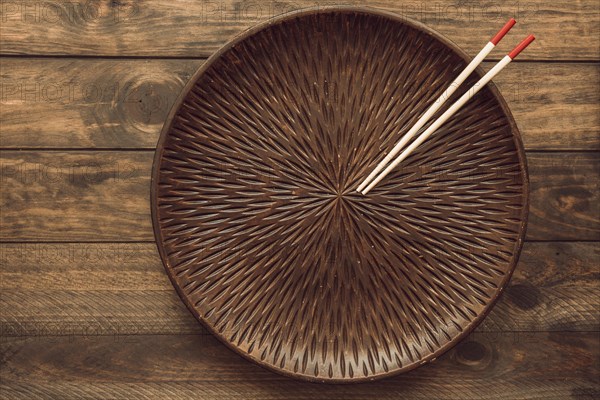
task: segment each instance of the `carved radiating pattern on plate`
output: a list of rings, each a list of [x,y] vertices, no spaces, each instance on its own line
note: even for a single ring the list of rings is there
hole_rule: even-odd
[[[323,11],[283,19],[242,39],[211,61],[185,96],[163,136],[155,173],[155,222],[164,261],[176,287],[194,314],[224,341],[243,354],[273,369],[310,379],[335,380],[369,379],[408,369],[442,351],[485,313],[512,272],[523,235],[527,194],[522,152],[514,124],[494,91],[486,88],[365,197],[354,191],[359,183],[465,65],[463,58],[442,41],[419,28],[382,15],[350,11]]]

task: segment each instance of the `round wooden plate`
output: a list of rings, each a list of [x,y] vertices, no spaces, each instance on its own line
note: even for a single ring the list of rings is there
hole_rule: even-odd
[[[518,130],[504,101],[493,84],[487,87],[365,197],[354,189],[466,65],[470,59],[455,45],[424,26],[393,14],[358,8],[310,9],[275,19],[247,31],[212,56],[193,77],[167,119],[156,153],[152,187],[152,207],[155,235],[164,265],[177,291],[191,312],[217,337],[236,352],[274,371],[311,381],[344,382],[362,381],[397,374],[436,358],[470,332],[489,311],[507,283],[516,264],[525,233],[528,204],[528,184],[524,151]],[[483,74],[478,69],[457,96]]]

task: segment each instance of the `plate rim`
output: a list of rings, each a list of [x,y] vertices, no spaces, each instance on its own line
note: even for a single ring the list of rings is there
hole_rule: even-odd
[[[461,332],[434,352],[417,362],[384,373],[350,378],[335,378],[317,377],[306,374],[295,373],[272,365],[236,347],[202,318],[188,299],[175,279],[169,260],[161,243],[163,243],[158,214],[158,186],[161,160],[164,152],[164,143],[173,124],[175,115],[198,80],[221,56],[238,44],[267,28],[298,18],[323,13],[356,13],[387,18],[390,22],[404,24],[433,37],[451,49],[467,63],[472,59],[466,52],[450,39],[421,22],[392,11],[366,6],[313,6],[284,13],[260,22],[244,30],[226,42],[199,67],[181,90],[164,121],[156,146],[152,166],[150,195],[151,215],[155,241],[164,268],[179,297],[198,322],[231,351],[249,361],[277,374],[302,381],[331,384],[349,384],[374,381],[399,375],[415,369],[423,365],[434,361],[454,347],[472,333],[489,314],[508,285],[518,264],[527,232],[530,203],[530,183],[526,155],[521,134],[506,101],[492,80],[487,85],[508,120],[519,161],[520,170],[523,180],[523,206],[521,212],[520,231],[513,250],[514,257],[508,271],[496,292],[479,315],[468,324]],[[483,67],[479,66],[473,71],[480,76],[484,75]]]

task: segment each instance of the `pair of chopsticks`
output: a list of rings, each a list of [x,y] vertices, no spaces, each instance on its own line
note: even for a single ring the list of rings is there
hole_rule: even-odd
[[[391,151],[359,186],[356,190],[365,195],[430,136],[489,82],[536,38],[531,34],[527,37],[489,71],[472,87],[461,97],[428,128],[422,133],[392,162],[391,161],[431,118],[466,79],[494,48],[516,23],[515,19],[511,18],[485,46],[443,93],[408,132],[402,138]]]

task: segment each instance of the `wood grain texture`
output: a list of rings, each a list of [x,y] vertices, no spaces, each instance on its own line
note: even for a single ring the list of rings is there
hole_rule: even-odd
[[[196,57],[208,56],[228,40],[252,25],[284,13],[293,13],[302,8],[342,4],[334,1],[303,0],[270,2],[259,2],[232,0],[208,1],[183,0],[175,2],[166,0],[67,2],[54,0],[37,3],[17,2],[3,2],[3,23],[0,28],[1,54],[40,55],[145,56]],[[494,3],[479,1],[465,3],[447,0],[430,3],[413,0],[402,2],[391,0],[373,0],[368,1],[348,0],[343,5],[363,5],[389,10],[424,23],[446,35],[471,54],[475,54],[510,16],[520,21],[511,34],[516,38],[524,36],[534,30],[538,37],[537,43],[522,55],[523,59],[552,60],[560,59],[575,60],[598,60],[600,7],[596,0],[549,2],[543,0],[509,3]],[[511,44],[501,43],[502,51],[512,48]]]
[[[500,335],[475,333],[433,363],[412,372],[376,383],[356,385],[328,385],[308,384],[281,377],[245,361],[226,348],[211,336],[156,336],[73,338],[42,337],[38,338],[4,338],[0,344],[0,355],[3,365],[0,374],[2,393],[10,399],[73,398],[121,398],[136,399],[156,397],[214,399],[396,399],[401,398],[424,399],[455,399],[459,398],[500,399],[526,398],[531,399],[593,398],[600,395],[600,383],[597,376],[599,357],[596,333],[525,333]]]
[[[0,245],[0,291],[0,333],[4,336],[30,336],[61,335],[103,336],[149,334],[208,334],[184,307],[166,276],[154,243],[50,244],[13,243]],[[600,288],[597,280],[599,251],[596,243],[552,243],[526,243],[517,269],[509,286],[491,313],[478,328],[478,332],[539,331],[597,331],[600,327],[600,300],[596,294]]]
[[[1,222],[0,241],[153,241],[149,202],[150,177],[153,152],[115,151],[111,152],[4,151],[0,156],[0,183],[12,189],[0,191]],[[600,159],[599,153],[528,153],[531,187],[531,204],[527,239],[532,240],[599,240],[599,191]]]
[[[0,148],[135,148],[154,149],[163,123],[181,89],[198,67],[202,64],[202,60],[103,60],[81,59],[34,59],[0,58],[0,129]],[[600,149],[600,64],[554,64],[519,62],[512,65],[495,80],[507,102],[521,131],[526,150],[585,150]],[[486,62],[483,69],[488,70],[494,63]]]
[[[108,152],[101,153],[79,152],[13,152],[3,151],[0,157],[2,186],[11,188],[0,193],[0,208],[1,240],[71,240],[75,241],[104,240],[130,241],[135,240],[152,240],[149,198],[152,152]]]
[[[544,241],[550,236],[555,240],[568,240],[575,237],[588,240],[600,240],[600,178],[600,152],[586,154],[582,153],[564,154],[532,154],[528,156],[528,161],[531,186],[531,204],[529,217],[528,238],[536,238]]]
[[[0,59],[2,92],[0,98],[0,111],[1,125],[0,147],[7,148],[21,147],[32,148],[155,148],[159,133],[168,113],[181,90],[196,69],[202,64],[202,60],[163,60],[27,59]]]

